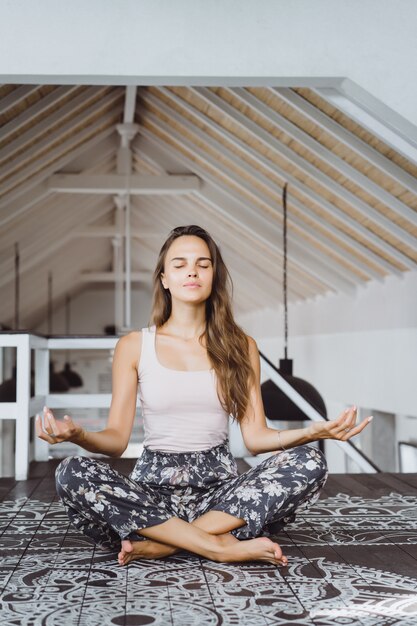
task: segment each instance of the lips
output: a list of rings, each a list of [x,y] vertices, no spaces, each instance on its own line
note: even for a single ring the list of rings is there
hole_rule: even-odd
[[[187,283],[183,286],[190,287],[200,287],[200,284],[196,283]]]

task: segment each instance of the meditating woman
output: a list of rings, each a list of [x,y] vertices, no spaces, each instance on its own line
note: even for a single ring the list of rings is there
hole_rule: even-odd
[[[113,457],[122,456],[131,436],[139,390],[145,435],[142,453],[129,476],[124,476],[102,460],[81,456],[71,456],[62,460],[55,471],[57,492],[72,524],[102,549],[119,550],[118,561],[122,566],[134,559],[155,559],[186,550],[218,562],[259,560],[285,566],[288,562],[276,540],[276,534],[317,500],[328,475],[326,460],[322,452],[308,443],[321,439],[336,439],[345,441],[363,430],[370,418],[356,426],[356,410],[354,406],[332,421],[313,422],[306,428],[279,431],[267,427],[260,390],[260,358],[255,340],[243,332],[233,319],[230,289],[232,283],[218,246],[204,229],[193,225],[174,228],[160,250],[153,280],[153,300],[149,326],[121,337],[116,344],[112,368],[112,400],[106,429],[98,432],[86,431],[68,416],[58,421],[45,406],[43,426],[39,415],[36,421],[37,436],[51,444],[70,441],[89,451]],[[229,447],[228,428],[230,418],[238,422],[247,449],[253,454],[273,452],[258,464],[240,475]]]

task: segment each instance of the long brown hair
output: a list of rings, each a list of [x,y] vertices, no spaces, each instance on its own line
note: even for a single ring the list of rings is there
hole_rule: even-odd
[[[219,400],[225,411],[240,423],[245,415],[249,400],[251,384],[255,381],[254,371],[250,363],[248,338],[241,328],[234,321],[232,312],[233,282],[217,245],[207,231],[196,225],[175,227],[169,234],[159,253],[157,264],[153,276],[153,298],[149,325],[161,326],[170,318],[172,306],[170,289],[164,289],[160,277],[164,270],[166,254],[172,242],[180,236],[190,235],[199,237],[205,241],[211,253],[213,269],[213,278],[211,294],[206,301],[206,328],[199,338],[199,343],[205,335],[208,356],[216,373],[220,387],[217,391]]]

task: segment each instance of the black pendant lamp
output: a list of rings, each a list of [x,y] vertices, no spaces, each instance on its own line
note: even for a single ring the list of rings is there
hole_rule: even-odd
[[[54,371],[54,362],[50,359],[49,368],[50,392],[58,393],[68,391],[70,387],[65,377],[58,373]],[[48,336],[52,336],[52,274],[50,271],[48,274],[48,315],[47,319],[48,323]]]
[[[283,230],[284,238],[283,294],[284,304],[284,335],[285,339],[284,354],[284,358],[279,360],[279,365],[278,372],[302,397],[318,411],[322,417],[327,417],[327,412],[323,399],[316,389],[308,382],[300,378],[293,376],[293,360],[287,358],[288,317],[287,304],[287,204],[286,200],[287,194],[287,182],[283,189],[284,226]],[[267,380],[261,386],[261,391],[265,414],[270,420],[294,421],[303,421],[309,418],[292,400],[281,391],[273,381]]]
[[[63,369],[60,373],[67,381],[70,387],[77,388],[83,386],[83,381],[79,374],[73,370],[71,368],[69,360],[69,352],[67,349],[66,356],[66,361]],[[66,300],[66,335],[68,336],[70,332],[70,297],[67,293]]]

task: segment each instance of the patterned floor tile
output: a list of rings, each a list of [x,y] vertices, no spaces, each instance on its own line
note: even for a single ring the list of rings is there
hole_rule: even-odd
[[[9,626],[39,626],[46,623],[50,626],[74,625],[79,623],[79,619],[81,608],[81,604],[75,600],[71,603],[64,601],[58,603],[55,598],[53,602],[18,602],[12,603],[4,602],[0,602],[0,613],[2,620],[2,624]]]
[[[196,613],[192,614],[196,621],[190,623],[188,615],[188,620],[179,618],[176,622],[173,621],[171,604],[168,597],[147,596],[144,595],[139,597],[128,599],[126,603],[126,617],[125,626],[131,626],[152,624],[152,626],[171,626],[176,623],[179,626],[184,626],[200,624],[213,624],[217,624],[217,622],[207,620],[201,610],[197,609]],[[203,617],[202,621],[197,621],[199,617]]]
[[[89,539],[70,526],[63,507],[48,494],[48,502],[23,496],[0,503],[0,548],[1,552],[0,583],[1,596],[0,623],[9,626],[63,626],[67,624],[85,626],[157,624],[170,625],[262,626],[272,624],[300,626],[330,626],[345,624],[363,626],[410,626],[417,621],[417,497],[392,491],[375,497],[354,496],[334,491],[335,495],[322,498],[283,532],[274,537],[290,561],[285,568],[262,562],[220,563],[205,559],[184,550],[164,559],[135,561],[121,567],[116,560],[118,551],[106,552],[96,549]]]
[[[0,592],[6,587],[9,581],[13,574],[15,567],[13,566],[7,566],[2,564],[0,567]]]
[[[124,626],[125,622],[126,605],[126,601],[118,597],[114,598],[98,598],[88,597],[84,599],[80,613],[79,626]],[[153,621],[145,621],[141,622],[137,621],[136,625],[145,624],[153,624]]]

